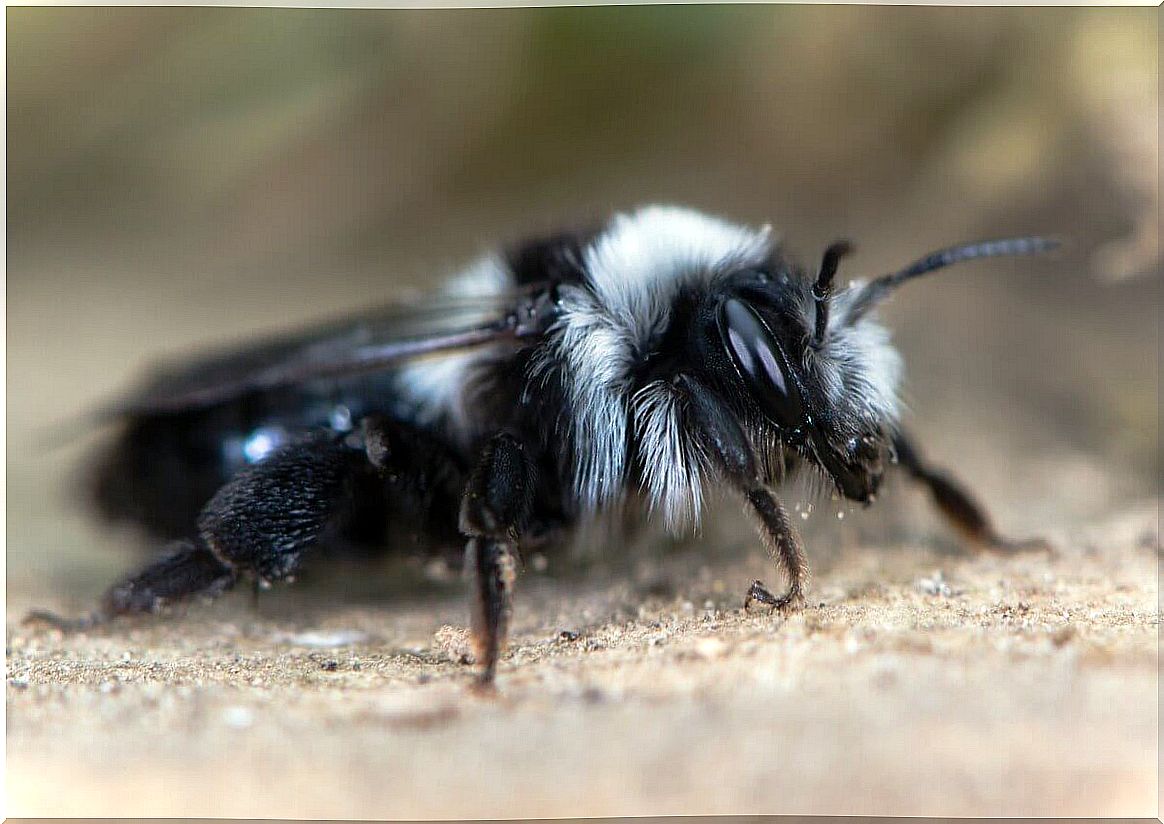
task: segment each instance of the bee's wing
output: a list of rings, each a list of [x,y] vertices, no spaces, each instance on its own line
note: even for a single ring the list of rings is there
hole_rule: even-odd
[[[460,297],[441,294],[421,302],[394,305],[344,318],[293,334],[264,339],[237,347],[219,350],[157,368],[140,389],[103,412],[103,418],[168,414],[194,410],[234,400],[245,395],[309,382],[390,368],[420,356],[507,341],[536,339],[552,323],[553,303],[548,290],[540,285],[502,295]]]

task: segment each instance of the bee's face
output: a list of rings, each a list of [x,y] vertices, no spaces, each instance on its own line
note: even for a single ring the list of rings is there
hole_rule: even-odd
[[[885,457],[888,453],[889,439],[882,431],[848,438],[842,446],[818,452],[818,456],[846,498],[864,503],[871,502],[880,485],[884,471]]]
[[[851,326],[843,310],[834,316],[835,331],[823,345],[813,345],[811,336],[812,300],[795,278],[765,279],[743,281],[744,288],[734,290],[721,299],[716,310],[718,341],[752,403],[778,432],[780,441],[798,450],[831,477],[844,497],[868,503],[881,482],[896,405],[885,402],[896,397],[897,357],[882,327],[864,317]],[[843,292],[837,304],[844,306]]]

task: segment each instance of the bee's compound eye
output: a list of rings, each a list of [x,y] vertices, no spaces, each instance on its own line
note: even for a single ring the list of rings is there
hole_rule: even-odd
[[[799,405],[788,387],[777,346],[770,333],[753,309],[740,299],[732,298],[725,301],[721,307],[719,321],[721,338],[734,364],[765,411],[778,423],[795,424],[799,422]]]
[[[730,299],[724,303],[722,310],[722,328],[728,350],[741,373],[751,381],[768,384],[782,395],[787,396],[786,384],[767,331],[751,309],[738,299]]]

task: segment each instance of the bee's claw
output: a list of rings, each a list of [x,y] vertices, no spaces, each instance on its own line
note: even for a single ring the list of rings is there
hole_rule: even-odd
[[[791,589],[782,596],[776,596],[771,593],[760,580],[755,580],[747,592],[744,603],[744,611],[750,611],[753,605],[757,604],[769,607],[769,613],[780,612],[785,613],[796,609],[803,605],[804,600],[803,595],[798,589]]]

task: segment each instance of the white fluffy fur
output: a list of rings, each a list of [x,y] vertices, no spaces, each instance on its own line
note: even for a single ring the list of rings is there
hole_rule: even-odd
[[[696,517],[701,501],[702,464],[685,444],[679,405],[661,389],[650,387],[631,404],[627,398],[630,370],[650,339],[666,325],[674,298],[687,284],[707,282],[732,264],[760,263],[769,251],[769,233],[738,227],[694,211],[675,207],[652,206],[615,218],[586,251],[584,261],[589,288],[562,289],[563,316],[555,329],[555,353],[566,365],[577,458],[575,488],[584,507],[594,508],[622,495],[628,470],[627,437],[632,432],[638,438],[652,507],[663,511],[664,519],[676,529],[682,521]]]
[[[689,437],[682,424],[682,398],[670,382],[656,380],[636,392],[632,400],[634,427],[644,459],[643,478],[648,500],[653,509],[661,511],[666,528],[676,533],[691,525],[698,526],[703,503],[703,478],[709,467],[709,459],[693,438]]]
[[[401,402],[407,409],[412,420],[422,425],[429,425],[446,415],[454,431],[465,436],[469,428],[464,392],[469,374],[481,360],[493,356],[489,347],[465,352],[443,353],[421,358],[400,370],[397,380]],[[513,287],[513,276],[505,262],[499,257],[490,254],[446,282],[442,294],[457,298],[491,297],[505,293]]]
[[[899,389],[903,368],[901,357],[891,343],[889,331],[869,314],[852,323],[849,316],[852,303],[865,285],[858,280],[833,296],[827,336],[820,350],[808,349],[803,366],[807,374],[824,388],[830,404],[835,407],[847,408],[855,421],[868,425],[896,425],[900,414]],[[808,320],[814,319],[814,308],[802,306]]]

